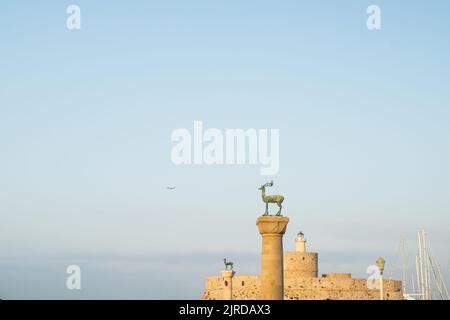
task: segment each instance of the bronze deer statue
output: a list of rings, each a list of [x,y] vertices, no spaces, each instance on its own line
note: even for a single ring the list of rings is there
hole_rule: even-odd
[[[225,260],[227,259],[225,257],[224,260],[223,258],[226,270],[228,270],[228,266],[230,266],[230,269],[233,270],[233,262]]]
[[[263,185],[259,188],[257,189],[262,191],[262,199],[263,201],[266,205],[266,209],[264,215],[265,216],[269,215],[268,214],[268,204],[271,203],[275,203],[279,206],[279,210],[276,215],[279,216],[281,215],[282,205],[283,200],[284,202],[284,196],[280,195],[265,195],[265,188],[268,187],[272,187],[273,185],[273,181],[270,181],[270,182]]]

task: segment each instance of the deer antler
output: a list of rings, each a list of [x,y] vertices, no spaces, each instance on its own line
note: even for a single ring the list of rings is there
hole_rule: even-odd
[[[273,185],[273,180],[271,180],[271,181],[263,185],[265,187],[272,187]]]

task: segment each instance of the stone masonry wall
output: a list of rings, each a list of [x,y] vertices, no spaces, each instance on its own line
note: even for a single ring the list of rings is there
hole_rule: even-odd
[[[318,277],[318,254],[311,252],[284,252],[284,277]]]
[[[319,278],[317,277],[318,269],[318,257],[317,253],[302,252],[284,252],[284,299],[291,300],[378,300],[380,293],[378,289],[368,289],[366,279],[359,279],[351,278],[351,274],[339,273],[333,273],[324,275]],[[232,280],[233,290],[233,299],[238,300],[255,300],[260,298],[260,280],[259,276],[253,275],[235,275]],[[221,276],[214,276],[206,278],[205,289],[201,299],[205,300],[220,300],[224,299],[224,290],[226,287],[225,279]],[[384,298],[387,300],[402,300],[403,296],[402,285],[401,281],[389,280],[384,280]]]
[[[324,277],[318,278],[310,278],[306,277],[300,278],[290,278],[288,276],[285,280],[285,300],[379,300],[379,290],[375,289],[367,289],[367,279],[343,278],[336,278],[336,279]],[[233,279],[233,299],[238,300],[259,300],[260,288],[259,276],[247,275],[245,276],[235,276]],[[205,290],[201,298],[203,300],[222,300],[224,296],[225,279],[220,276],[207,277]],[[401,281],[388,280],[384,280],[385,300],[403,300],[403,295]]]

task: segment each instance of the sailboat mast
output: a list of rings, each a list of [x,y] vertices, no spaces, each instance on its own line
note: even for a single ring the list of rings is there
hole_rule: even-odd
[[[421,234],[419,231],[418,236],[419,255],[419,260],[420,278],[419,276],[420,282],[420,290],[419,290],[423,301],[425,299],[424,276],[423,264],[422,253],[422,247],[421,238]]]
[[[420,295],[420,278],[419,261],[419,257],[417,254],[415,258],[416,268],[417,285],[417,294]]]
[[[406,285],[406,281],[407,263],[406,256],[405,239],[406,238],[402,237],[400,246],[402,263],[402,279],[403,289],[405,293],[407,290]]]
[[[425,278],[425,296],[426,300],[431,300],[430,280],[430,270],[428,254],[426,247],[426,245],[425,230],[422,230],[423,253],[424,262]]]

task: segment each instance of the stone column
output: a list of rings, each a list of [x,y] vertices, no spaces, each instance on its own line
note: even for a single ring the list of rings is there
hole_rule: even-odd
[[[232,279],[235,273],[233,270],[225,270],[221,271],[222,276],[224,279],[224,284],[225,288],[224,291],[224,295],[223,300],[233,300],[232,281]]]
[[[256,221],[259,231],[262,236],[262,247],[261,270],[261,300],[283,300],[284,298],[283,260],[283,252],[282,239],[289,221],[289,218],[281,216],[261,216]]]

